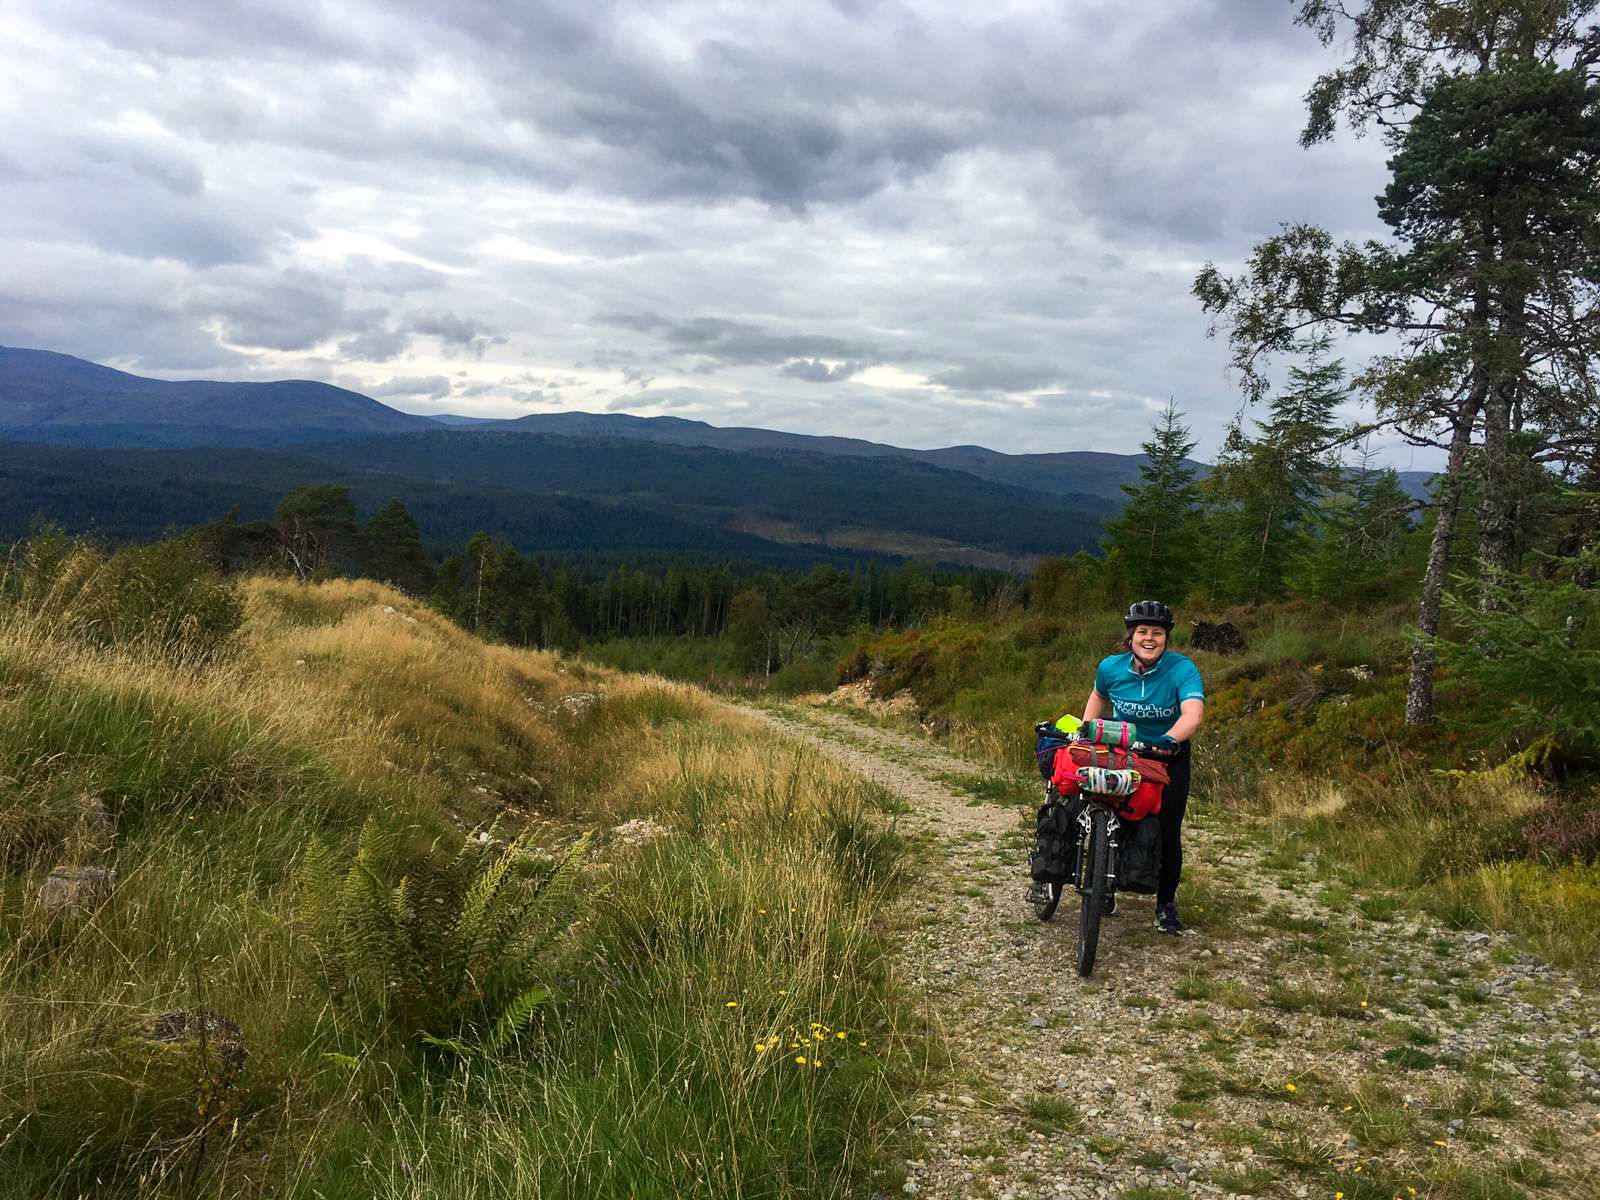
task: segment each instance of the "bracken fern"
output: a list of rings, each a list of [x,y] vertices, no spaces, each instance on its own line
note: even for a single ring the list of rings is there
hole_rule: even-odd
[[[537,980],[542,955],[575,918],[574,883],[590,841],[585,834],[541,870],[526,832],[498,847],[493,830],[466,840],[443,862],[435,845],[395,884],[386,883],[401,855],[398,837],[370,819],[362,829],[353,861],[342,871],[330,850],[317,838],[308,843],[299,867],[297,924],[302,960],[336,1003],[384,1035],[460,1050],[472,1045],[496,1050],[512,1039],[550,994]]]

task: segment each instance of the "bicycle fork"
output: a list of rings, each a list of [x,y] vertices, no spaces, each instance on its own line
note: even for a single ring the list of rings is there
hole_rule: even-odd
[[[1093,862],[1092,847],[1094,805],[1086,805],[1079,815],[1080,836],[1078,844],[1079,862],[1075,890],[1081,895],[1093,882],[1085,880],[1085,872],[1092,869]],[[1119,847],[1120,819],[1107,809],[1105,830],[1108,841],[1107,866],[1107,895],[1114,893],[1119,863]]]

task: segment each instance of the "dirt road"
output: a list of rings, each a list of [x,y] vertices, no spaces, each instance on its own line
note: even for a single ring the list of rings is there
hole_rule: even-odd
[[[1261,831],[1192,805],[1180,906],[1193,932],[1179,940],[1156,933],[1150,899],[1124,896],[1120,913],[1105,922],[1094,977],[1082,981],[1074,971],[1077,909],[1070,895],[1052,923],[1036,922],[1024,901],[1032,821],[1024,782],[952,756],[927,739],[882,729],[836,708],[792,706],[755,713],[894,791],[910,809],[895,819],[929,848],[905,904],[901,971],[915,994],[925,999],[950,1055],[934,1092],[911,1099],[907,1112],[920,1150],[882,1192],[937,1197],[1163,1200],[1187,1195],[1376,1198],[1600,1197],[1600,1005],[1574,978],[1521,954],[1496,935],[1442,929],[1391,897],[1366,894],[1292,845],[1270,845]]]

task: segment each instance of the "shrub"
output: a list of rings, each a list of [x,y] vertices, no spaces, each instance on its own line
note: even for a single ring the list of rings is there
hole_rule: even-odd
[[[1528,820],[1522,831],[1529,852],[1558,863],[1600,861],[1600,800],[1592,796],[1586,798],[1556,799],[1547,800]]]
[[[532,859],[529,834],[497,848],[492,830],[466,839],[450,858],[441,860],[436,843],[396,885],[384,881],[401,855],[397,838],[371,818],[362,829],[355,860],[341,873],[327,848],[315,838],[306,849],[300,868],[298,921],[313,974],[339,1005],[403,1041],[418,1037],[461,1050],[471,1040],[493,1049],[510,1039],[550,994],[538,982],[541,957],[573,919],[572,884],[590,843],[586,834],[541,873]]]
[[[4,592],[16,612],[74,637],[101,647],[123,646],[149,648],[181,660],[206,660],[227,648],[243,621],[244,607],[235,587],[208,565],[192,538],[186,537],[127,547],[109,555],[86,540],[70,538],[54,530],[41,533],[24,545],[7,569]]]

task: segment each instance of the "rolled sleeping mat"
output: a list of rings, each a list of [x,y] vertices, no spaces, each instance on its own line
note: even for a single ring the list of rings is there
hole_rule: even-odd
[[[1110,721],[1097,718],[1083,723],[1078,732],[1080,736],[1098,745],[1118,746],[1126,750],[1136,738],[1136,729],[1132,724],[1120,721]]]

